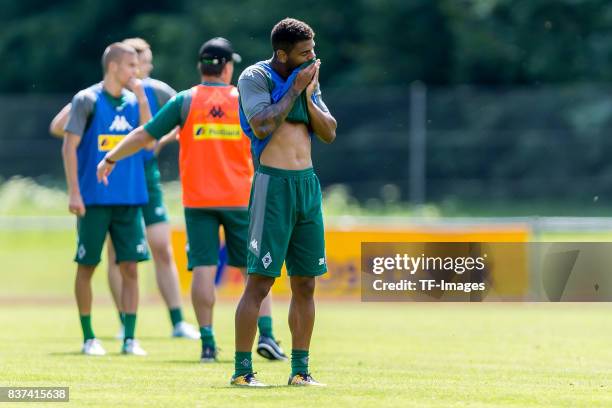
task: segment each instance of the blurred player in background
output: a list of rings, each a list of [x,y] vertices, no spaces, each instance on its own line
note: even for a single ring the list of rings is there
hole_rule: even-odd
[[[291,369],[288,385],[321,386],[309,373],[308,363],[310,344],[315,318],[314,294],[316,277],[327,272],[320,184],[312,168],[311,150],[312,136],[316,134],[324,143],[331,143],[335,138],[336,122],[323,102],[318,80],[320,60],[315,60],[314,32],[306,23],[288,18],[276,24],[271,33],[273,57],[246,68],[239,78],[238,85],[240,96],[240,121],[244,132],[249,136],[254,154],[260,163],[254,178],[249,209],[248,277],[246,286],[236,312],[236,340],[235,371],[230,384],[241,386],[264,386],[254,376],[251,360],[251,350],[255,334],[256,315],[261,303],[279,275],[284,261],[289,275],[292,294],[289,312],[289,324],[292,336]]]
[[[212,326],[215,297],[215,277],[219,248],[219,226],[223,225],[228,255],[228,264],[245,270],[247,259],[248,214],[247,209],[254,170],[248,140],[241,131],[238,110],[238,93],[236,87],[230,85],[235,61],[239,63],[240,59],[227,39],[215,38],[203,44],[200,50],[198,65],[203,83],[178,94],[167,103],[150,122],[132,132],[115,148],[106,155],[107,161],[101,161],[98,170],[98,177],[103,180],[114,169],[114,162],[130,155],[179,126],[180,155],[179,160],[185,218],[188,240],[188,268],[193,271],[192,301],[200,327],[202,342],[201,362],[216,361],[217,351]],[[266,296],[255,313],[260,335],[257,349],[260,355],[271,360],[286,360],[285,355],[272,334],[271,303],[270,296]]]
[[[104,355],[105,351],[93,332],[91,321],[91,310],[92,300],[91,279],[99,260],[106,236],[110,234],[116,253],[116,258],[122,277],[121,304],[125,313],[125,335],[121,352],[125,354],[147,355],[134,338],[139,295],[138,285],[137,262],[149,259],[142,221],[142,207],[148,200],[142,153],[119,165],[115,177],[116,181],[112,187],[102,187],[97,182],[95,173],[96,163],[120,140],[132,129],[151,118],[147,99],[141,81],[137,78],[138,64],[137,53],[131,46],[121,43],[113,43],[104,50],[102,61],[104,73],[103,81],[79,92],[73,98],[65,133],[62,152],[69,195],[69,211],[77,216],[78,243],[75,259],[78,265],[75,286],[75,292],[84,338],[82,353],[89,355]],[[128,85],[134,93],[127,90]]]
[[[142,210],[146,231],[146,236],[153,258],[158,288],[168,308],[174,337],[181,337],[197,339],[201,336],[195,328],[184,321],[183,317],[177,272],[170,241],[170,229],[166,209],[163,203],[163,194],[161,188],[160,174],[156,157],[161,148],[166,144],[176,139],[176,131],[172,130],[158,142],[153,144],[143,151],[145,158],[145,173],[149,200]],[[162,106],[177,93],[164,82],[150,78],[150,74],[153,68],[152,61],[152,52],[149,44],[141,38],[130,38],[122,42],[134,48],[138,55],[138,76],[142,82],[152,116],[156,114]],[[111,239],[107,241],[108,260],[108,279],[114,301],[118,311],[122,326],[119,337],[123,337],[125,319],[123,309],[121,305],[121,275],[115,260],[115,252]],[[63,123],[70,111],[70,103],[53,119],[50,128],[52,134],[63,137]]]

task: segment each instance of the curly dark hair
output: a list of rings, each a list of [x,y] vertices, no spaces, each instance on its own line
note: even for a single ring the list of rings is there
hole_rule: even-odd
[[[290,18],[285,18],[276,24],[273,28],[271,34],[271,41],[274,52],[280,49],[288,53],[290,52],[295,44],[302,41],[313,39],[315,34],[311,27],[306,23],[296,19]]]

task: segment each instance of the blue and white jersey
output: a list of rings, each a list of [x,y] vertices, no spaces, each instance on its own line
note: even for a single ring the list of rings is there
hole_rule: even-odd
[[[139,126],[139,111],[136,95],[124,89],[120,100],[116,100],[112,104],[112,97],[104,91],[99,84],[78,93],[73,100],[73,114],[77,115],[81,111],[78,107],[83,99],[87,99],[93,102],[92,110],[87,118],[88,124],[81,136],[81,140],[77,150],[79,187],[85,205],[142,205],[148,203],[144,166],[144,154],[138,153],[119,161],[110,175],[108,186],[98,182],[96,175],[97,164],[103,159],[107,152],[113,148],[131,131]],[[71,119],[65,129],[71,133]]]

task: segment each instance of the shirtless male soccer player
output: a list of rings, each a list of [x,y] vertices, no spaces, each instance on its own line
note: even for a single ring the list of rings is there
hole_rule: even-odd
[[[312,168],[311,151],[311,139],[314,134],[325,143],[331,143],[335,139],[336,121],[322,101],[318,80],[321,61],[315,59],[313,30],[304,22],[288,18],[276,23],[270,35],[274,53],[272,59],[248,67],[241,75],[238,82],[240,96],[241,124],[244,132],[250,137],[253,151],[260,164],[254,178],[249,207],[249,248],[247,265],[248,277],[245,289],[236,312],[235,327],[236,339],[235,372],[230,382],[234,386],[264,386],[254,376],[251,360],[251,351],[254,339],[259,308],[281,270],[284,260],[289,274],[292,294],[289,312],[289,324],[292,336],[291,370],[288,385],[313,386],[323,385],[313,379],[308,370],[308,357],[315,316],[314,293],[316,277],[327,272],[325,252],[320,183]]]

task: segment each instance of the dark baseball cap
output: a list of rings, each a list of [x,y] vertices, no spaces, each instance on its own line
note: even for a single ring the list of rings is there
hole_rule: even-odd
[[[232,61],[236,63],[240,63],[242,59],[240,55],[234,52],[232,45],[227,39],[220,37],[216,37],[204,43],[199,50],[199,61],[215,65]]]

